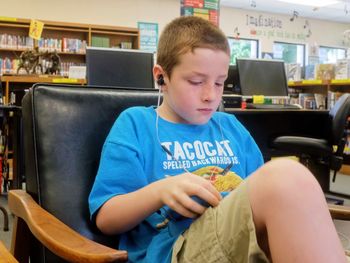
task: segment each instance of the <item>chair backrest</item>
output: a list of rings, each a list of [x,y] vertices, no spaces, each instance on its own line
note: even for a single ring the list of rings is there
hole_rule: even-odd
[[[350,95],[349,93],[345,93],[337,100],[335,104],[332,108],[329,113],[332,119],[332,136],[330,142],[331,140],[332,145],[339,145],[340,141],[345,137],[344,132],[348,122],[348,118],[350,114]]]
[[[98,167],[102,146],[111,127],[118,115],[126,108],[137,105],[149,106],[157,104],[158,91],[154,89],[139,89],[105,88],[62,85],[36,84],[25,96],[22,103],[24,134],[24,146],[26,189],[42,207],[54,215],[66,224],[83,235],[98,242],[112,247],[116,247],[117,238],[102,235],[89,221],[88,198]],[[44,261],[54,261],[49,258]]]

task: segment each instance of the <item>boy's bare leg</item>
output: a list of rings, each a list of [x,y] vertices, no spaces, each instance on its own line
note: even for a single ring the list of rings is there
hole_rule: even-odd
[[[346,262],[345,254],[331,218],[328,209],[323,193],[317,181],[307,168],[294,161],[287,159],[280,159],[269,162],[253,174],[248,180],[249,195],[255,224],[259,242],[263,249],[269,246],[271,257],[273,262],[294,262],[313,263]],[[266,234],[267,232],[268,246],[266,244]]]

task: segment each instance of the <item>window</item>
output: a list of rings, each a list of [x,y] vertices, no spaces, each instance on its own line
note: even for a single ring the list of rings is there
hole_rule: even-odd
[[[230,37],[228,39],[231,53],[230,64],[235,66],[236,62],[236,58],[257,58],[258,56],[258,40],[250,39],[244,39],[242,38],[238,39]]]
[[[302,66],[306,65],[305,64],[305,45],[303,44],[296,44],[280,42],[274,42],[273,47],[273,54],[275,59],[279,59],[284,61],[286,63],[291,63],[295,64],[296,63],[301,65]]]
[[[321,64],[330,63],[336,63],[337,60],[346,58],[346,52],[345,48],[336,48],[332,47],[320,46],[319,49],[319,61]]]

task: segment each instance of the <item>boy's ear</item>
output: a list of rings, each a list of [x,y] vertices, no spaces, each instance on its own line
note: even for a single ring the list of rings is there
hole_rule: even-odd
[[[160,65],[156,64],[153,68],[153,74],[154,78],[156,81],[160,89],[163,90],[166,85],[166,80],[165,82],[164,76],[165,72],[164,71]]]
[[[164,78],[162,74],[158,76],[157,83],[160,87],[161,86],[165,85]]]

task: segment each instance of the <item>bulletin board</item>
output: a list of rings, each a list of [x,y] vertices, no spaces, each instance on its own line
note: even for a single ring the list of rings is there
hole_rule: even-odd
[[[215,25],[219,26],[220,0],[181,0],[181,16],[196,16],[201,17],[214,23]]]

